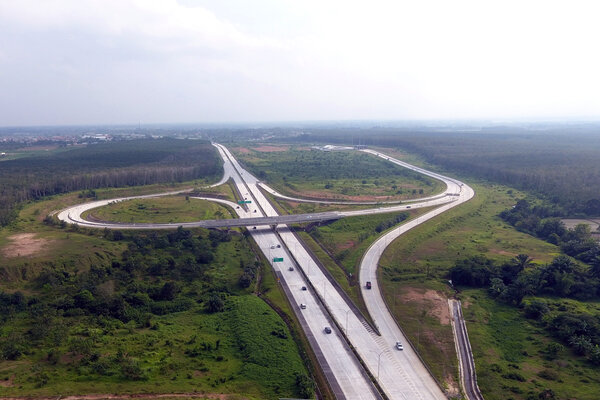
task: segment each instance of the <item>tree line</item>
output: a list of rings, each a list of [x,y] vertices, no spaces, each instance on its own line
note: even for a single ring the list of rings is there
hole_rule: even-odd
[[[39,199],[46,196],[88,189],[145,185],[156,183],[179,182],[201,178],[215,177],[221,173],[220,161],[213,147],[205,141],[196,141],[169,139],[135,140],[93,145],[47,155],[38,155],[26,158],[4,161],[0,166],[0,226],[5,226],[15,219],[19,203],[26,201]]]
[[[416,128],[412,129],[373,128],[369,129],[315,129],[308,133],[296,136],[293,140],[300,142],[321,142],[350,144],[353,137],[356,143],[360,137],[362,144],[398,148],[422,155],[428,162],[466,175],[497,182],[539,194],[561,208],[563,215],[600,216],[600,142],[597,131],[593,132],[573,127],[550,130],[541,133],[513,128],[502,128],[478,132],[462,132],[458,131],[440,132]]]
[[[552,335],[580,355],[584,356],[593,364],[600,365],[600,315],[577,311],[567,311],[551,308],[551,302],[541,298],[532,298],[524,300],[526,296],[568,297],[580,300],[587,300],[600,297],[600,264],[596,264],[590,268],[581,267],[571,258],[565,255],[558,256],[550,263],[541,267],[533,266],[532,261],[527,255],[522,254],[509,261],[498,265],[486,257],[478,256],[458,261],[450,271],[450,277],[454,285],[486,288],[489,295],[497,301],[517,307],[520,307],[525,317],[536,320]],[[548,353],[555,356],[556,349],[549,348]]]

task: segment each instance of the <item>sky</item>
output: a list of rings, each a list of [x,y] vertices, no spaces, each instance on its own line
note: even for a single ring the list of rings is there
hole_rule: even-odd
[[[69,0],[0,0],[0,126],[166,123],[225,123],[275,121],[482,119],[501,120],[524,119],[600,119],[599,1],[507,0],[416,0]]]

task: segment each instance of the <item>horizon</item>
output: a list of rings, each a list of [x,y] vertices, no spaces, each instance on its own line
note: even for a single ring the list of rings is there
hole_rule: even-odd
[[[459,121],[470,120],[511,121],[600,120],[600,106],[596,93],[600,92],[600,55],[593,51],[600,29],[594,18],[600,10],[600,5],[590,0],[571,4],[536,0],[526,3],[511,0],[500,4],[462,0],[449,4],[441,0],[421,2],[378,0],[368,4],[354,1],[302,2],[262,0],[248,4],[242,0],[215,3],[207,0],[169,0],[140,2],[133,0],[24,0],[17,2],[0,0],[0,87],[4,88],[0,103],[0,126],[70,126],[143,124],[251,124],[350,121]]]

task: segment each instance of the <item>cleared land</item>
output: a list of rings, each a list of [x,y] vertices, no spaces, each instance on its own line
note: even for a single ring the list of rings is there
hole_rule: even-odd
[[[288,151],[260,151],[256,149],[244,147],[241,152],[239,147],[232,149],[251,172],[285,195],[316,199],[364,201],[381,201],[404,200],[427,196],[442,191],[443,186],[440,182],[368,155],[355,151],[325,152],[297,147],[290,147]]]
[[[119,222],[127,223],[131,222],[144,223],[166,223],[189,222],[210,219],[215,219],[234,218],[231,212],[225,207],[216,203],[204,200],[194,199],[184,195],[145,199],[139,199],[114,203],[107,206],[94,209],[83,214],[84,218],[93,219],[102,221]]]

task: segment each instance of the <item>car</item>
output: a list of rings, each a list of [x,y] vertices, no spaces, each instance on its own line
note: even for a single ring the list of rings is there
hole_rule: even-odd
[[[331,334],[332,331],[330,327],[326,326],[324,329],[324,332],[327,334]]]
[[[306,309],[306,304],[301,303],[300,305],[300,309]]]
[[[271,247],[271,249],[275,249],[275,245],[271,245],[270,249]]]
[[[307,289],[306,286],[302,286],[301,290],[304,291],[308,290]]]
[[[252,229],[256,230],[257,229],[255,225]]]
[[[256,209],[252,212],[256,213],[258,211]]]
[[[372,287],[372,285],[370,281],[367,281],[366,284],[366,289],[369,289],[369,291]]]
[[[403,350],[403,346],[401,342],[396,342],[396,349],[400,351]]]
[[[292,266],[290,266],[288,270],[290,271],[294,271],[294,267]]]
[[[241,207],[239,206],[235,207],[238,209]]]
[[[408,209],[409,209],[412,207],[410,206],[405,207]]]
[[[281,248],[281,245],[279,244],[276,245],[277,248]]]

